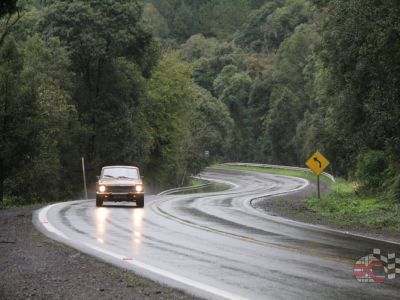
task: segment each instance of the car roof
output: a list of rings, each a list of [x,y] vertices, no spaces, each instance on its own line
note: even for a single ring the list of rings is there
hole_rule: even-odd
[[[101,169],[110,168],[133,168],[138,169],[138,167],[132,166],[114,165],[116,166],[105,166]]]

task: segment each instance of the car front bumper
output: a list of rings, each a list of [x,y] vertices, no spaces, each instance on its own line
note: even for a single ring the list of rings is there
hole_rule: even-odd
[[[97,191],[96,196],[98,199],[102,199],[104,201],[139,201],[144,199],[144,194],[142,193],[114,193],[106,192],[102,193],[98,192]]]

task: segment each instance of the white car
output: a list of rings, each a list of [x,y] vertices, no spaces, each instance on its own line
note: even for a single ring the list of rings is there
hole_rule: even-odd
[[[107,166],[103,167],[96,186],[96,206],[100,208],[103,204],[103,201],[128,201],[135,202],[137,207],[144,207],[144,186],[138,168],[133,166]]]

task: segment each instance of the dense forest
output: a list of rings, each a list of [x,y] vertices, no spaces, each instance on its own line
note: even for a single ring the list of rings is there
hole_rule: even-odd
[[[79,197],[82,189],[81,157],[85,158],[92,183],[101,166],[109,164],[131,164],[140,166],[148,184],[155,190],[184,184],[190,175],[198,172],[212,161],[235,161],[267,163],[303,166],[306,159],[318,148],[331,160],[330,173],[357,181],[360,192],[379,193],[390,201],[400,201],[400,5],[397,0],[113,0],[7,0],[0,2],[0,194],[19,203]],[[210,160],[204,158],[204,150],[210,151]]]

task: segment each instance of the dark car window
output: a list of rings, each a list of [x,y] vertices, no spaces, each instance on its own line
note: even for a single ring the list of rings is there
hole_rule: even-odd
[[[103,171],[102,177],[105,178],[121,178],[138,179],[139,177],[138,170],[133,168],[104,168]]]

